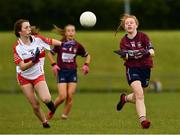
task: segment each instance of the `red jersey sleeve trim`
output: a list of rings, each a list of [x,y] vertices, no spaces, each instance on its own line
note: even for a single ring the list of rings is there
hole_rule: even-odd
[[[37,37],[44,41],[46,43],[50,45],[52,45],[52,39],[51,38],[47,38],[39,34],[34,36]]]
[[[22,61],[23,61],[18,54],[16,50],[16,46],[18,45],[18,42],[16,42],[13,47],[14,57],[14,62],[16,65],[20,63]]]
[[[18,65],[22,60],[23,59],[19,59],[15,61],[15,64]]]

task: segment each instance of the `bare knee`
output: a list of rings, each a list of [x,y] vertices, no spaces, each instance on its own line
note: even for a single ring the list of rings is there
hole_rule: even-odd
[[[144,94],[142,93],[135,93],[135,99],[138,100],[143,100],[144,98]]]
[[[45,103],[49,103],[51,100],[51,96],[50,95],[42,98],[41,99],[44,104]]]
[[[67,103],[70,104],[72,104],[72,95],[68,95],[67,99]]]

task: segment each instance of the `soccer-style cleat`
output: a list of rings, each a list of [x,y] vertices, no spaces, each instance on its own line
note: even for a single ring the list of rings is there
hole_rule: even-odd
[[[62,120],[67,120],[68,116],[64,114],[62,114],[61,117]]]
[[[141,122],[141,125],[143,129],[148,129],[149,128],[151,123],[149,122],[151,121],[145,120]]]
[[[123,107],[126,102],[125,97],[126,96],[123,92],[120,97],[120,100],[117,105],[117,111],[120,111]]]
[[[54,115],[54,113],[50,111],[50,113],[49,111],[47,116],[48,120],[52,119],[52,118]]]
[[[47,121],[43,123],[42,123],[44,128],[50,128],[50,126]]]

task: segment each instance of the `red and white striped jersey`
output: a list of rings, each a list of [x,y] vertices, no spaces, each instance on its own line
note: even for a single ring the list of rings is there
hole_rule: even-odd
[[[14,51],[14,61],[16,65],[16,72],[25,78],[30,80],[34,80],[35,79],[41,75],[44,74],[44,68],[43,70],[44,64],[45,54],[45,50],[50,50],[50,48],[49,44],[52,44],[52,40],[48,38],[41,39],[43,38],[41,37],[35,36],[31,36],[32,41],[30,45],[27,45],[22,42],[21,39],[18,39],[13,47]],[[34,55],[37,47],[38,47],[40,51],[39,60],[38,62],[31,67],[24,71],[21,70],[19,64],[22,60],[23,61],[26,63],[30,61]]]

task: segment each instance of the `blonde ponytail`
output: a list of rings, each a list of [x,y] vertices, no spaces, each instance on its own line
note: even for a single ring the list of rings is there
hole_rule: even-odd
[[[53,27],[52,31],[57,34],[63,36],[65,36],[65,32],[64,29],[60,28],[54,24],[53,23]]]

